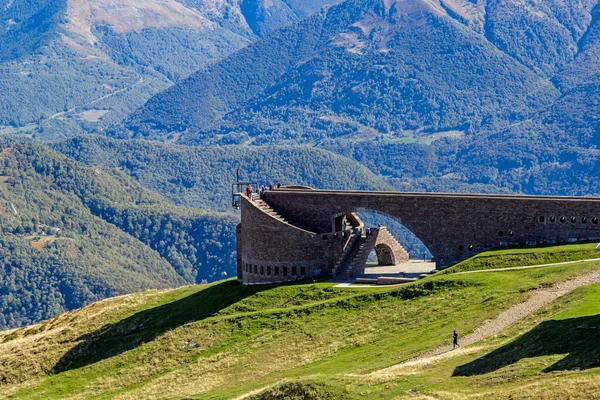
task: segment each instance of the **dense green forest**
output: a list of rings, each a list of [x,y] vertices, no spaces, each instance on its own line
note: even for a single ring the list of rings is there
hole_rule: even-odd
[[[170,287],[220,278],[234,270],[235,250],[234,226],[236,220],[233,216],[178,207],[160,196],[145,189],[123,173],[84,166],[41,145],[26,141],[2,139],[0,200],[2,284],[0,299],[3,305],[1,327],[10,327],[49,317],[66,310],[109,296],[153,288]]]
[[[338,189],[391,190],[391,186],[364,167],[354,161],[331,152],[306,146],[266,146],[262,147],[246,146],[184,146],[140,140],[118,140],[95,136],[85,136],[54,143],[53,147],[67,156],[86,164],[120,169],[150,189],[158,192],[177,204],[187,206],[228,212],[231,208],[231,184],[235,181],[236,168],[240,169],[241,179],[254,181],[267,185],[278,181],[284,184],[301,184],[323,189]]]

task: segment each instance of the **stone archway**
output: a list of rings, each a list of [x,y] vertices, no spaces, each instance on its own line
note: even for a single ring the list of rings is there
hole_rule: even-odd
[[[385,266],[390,266],[409,261],[409,254],[391,234],[386,227],[382,226],[377,231],[377,237],[374,244],[374,248],[378,261],[378,265]]]
[[[395,258],[394,253],[390,247],[386,244],[382,244],[376,245],[374,249],[377,259],[379,266],[392,266],[397,264]]]

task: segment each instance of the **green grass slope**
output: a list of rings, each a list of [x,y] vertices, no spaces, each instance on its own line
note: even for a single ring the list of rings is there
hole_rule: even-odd
[[[600,321],[600,284],[584,287],[573,292],[488,339],[433,362],[389,373],[376,372],[449,342],[453,328],[465,335],[511,306],[527,299],[532,290],[600,270],[599,261],[559,267],[545,267],[515,271],[441,275],[400,287],[361,289],[337,288],[326,282],[302,282],[295,284],[242,287],[232,280],[165,291],[154,291],[105,300],[30,327],[0,333],[0,395],[15,399],[90,398],[197,398],[223,399],[248,394],[257,399],[294,398],[302,399],[431,398],[588,398],[599,389],[600,361],[597,345]]]
[[[600,252],[596,251],[597,242],[591,242],[589,243],[565,244],[555,244],[535,246],[521,246],[495,249],[481,253],[471,258],[459,263],[444,271],[444,273],[450,273],[491,269],[549,264],[587,260],[600,258]]]

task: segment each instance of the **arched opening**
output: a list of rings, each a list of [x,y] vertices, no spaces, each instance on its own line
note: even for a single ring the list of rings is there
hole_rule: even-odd
[[[373,250],[375,254],[377,261],[377,265],[382,266],[393,266],[397,264],[395,255],[392,249],[389,245],[382,243],[375,245]]]
[[[411,260],[431,260],[432,254],[423,242],[411,231],[394,218],[377,212],[367,211],[360,211],[355,213],[364,224],[365,229],[374,228],[380,226],[385,227],[398,242],[408,253]],[[371,255],[370,260],[374,261],[376,258],[376,253],[374,250]]]
[[[415,279],[435,269],[435,261],[424,243],[412,232],[397,220],[390,216],[368,210],[361,209],[356,211],[332,216],[332,226],[345,243],[350,243],[342,253],[334,269],[334,276],[339,276],[372,278]]]

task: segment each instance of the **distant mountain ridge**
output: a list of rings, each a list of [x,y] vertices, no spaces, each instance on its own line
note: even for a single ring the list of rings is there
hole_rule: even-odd
[[[313,0],[307,2],[252,0],[152,0],[143,2],[96,0],[10,0],[0,2],[0,94],[0,131],[34,133],[39,137],[66,136],[91,131],[99,132],[132,112],[149,98],[192,73],[230,54],[272,30],[293,23],[331,1]]]
[[[321,11],[296,25],[275,32],[155,96],[109,133],[115,136],[179,141],[188,144],[307,144],[322,147],[357,160],[377,174],[385,176],[397,187],[414,187],[430,190],[471,190],[566,194],[598,194],[600,189],[593,178],[598,164],[600,99],[595,83],[600,75],[597,65],[600,58],[600,3],[596,0],[572,2],[528,0],[520,2],[507,1],[427,0],[410,1],[350,0]],[[572,185],[565,182],[564,175],[569,169],[577,177]]]
[[[574,62],[583,48],[590,48],[598,1],[583,1],[569,6],[557,1],[545,2],[531,0],[519,4],[508,1],[450,2],[430,0],[385,2],[380,0],[351,0],[338,5],[283,31],[276,32],[205,71],[201,71],[150,101],[127,120],[124,125],[136,136],[161,138],[174,132],[184,132],[183,140],[204,140],[216,134],[245,131],[252,137],[264,130],[279,140],[288,138],[298,131],[313,131],[305,136],[329,136],[370,129],[381,134],[401,135],[405,131],[421,131],[494,129],[527,116],[552,103],[561,93],[548,80]],[[527,36],[519,33],[527,26]],[[252,65],[252,72],[243,65]]]

